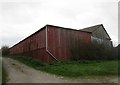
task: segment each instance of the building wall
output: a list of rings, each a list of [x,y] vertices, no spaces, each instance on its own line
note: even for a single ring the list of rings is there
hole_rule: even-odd
[[[42,29],[42,30],[27,38],[21,42],[11,48],[10,48],[9,52],[10,50],[10,55],[23,55],[33,57],[41,60],[42,61],[48,62],[48,63],[52,61],[52,57],[51,59],[49,55],[48,54],[47,52],[46,54],[46,33],[45,29]]]
[[[92,42],[97,42],[98,44],[102,44],[106,47],[108,48],[109,47],[113,47],[112,42],[112,40],[111,42],[109,37],[102,26],[99,27],[99,28],[92,33]]]
[[[107,35],[103,27],[101,25],[99,28],[95,30],[92,34],[93,36],[104,40],[110,40],[109,36]]]
[[[68,60],[70,59],[72,55],[71,54],[71,48],[72,46],[70,45],[76,45],[76,47],[79,43],[76,42],[76,40],[82,40],[87,43],[91,43],[91,35],[90,33],[74,30],[64,29],[62,28],[49,26],[48,29],[48,50],[59,60]],[[71,43],[74,42],[74,44]]]
[[[52,26],[47,26],[48,30],[47,28],[48,37],[47,35],[48,39],[48,49],[52,55],[58,59],[59,60],[67,60],[71,59],[72,55],[71,54],[71,49],[72,45],[75,46],[73,45],[77,46],[79,43],[75,41],[77,40],[81,40],[87,43],[91,43],[91,33],[84,32],[76,30],[71,30],[66,28],[66,29],[58,27]],[[44,61],[48,63],[49,63],[54,60],[51,55],[47,52],[46,51],[46,30],[45,28],[43,29],[42,30],[27,38],[18,44],[14,46],[10,49],[10,54],[13,55],[22,55],[29,56],[34,58],[39,59],[42,61]]]

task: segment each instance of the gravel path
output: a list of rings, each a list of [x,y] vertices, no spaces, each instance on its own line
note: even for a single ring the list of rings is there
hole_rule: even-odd
[[[63,80],[58,77],[54,75],[49,74],[41,71],[36,70],[25,65],[17,61],[13,60],[9,58],[4,58],[3,60],[6,70],[7,68],[8,78],[8,83],[65,83],[65,80]]]
[[[3,58],[4,65],[7,71],[8,75],[8,83],[118,83],[118,79],[117,76],[103,76],[105,77],[101,76],[102,77],[98,76],[100,77],[94,77],[90,78],[92,77],[76,78],[67,78],[58,76],[44,72],[36,70],[21,63],[15,60],[8,58]]]

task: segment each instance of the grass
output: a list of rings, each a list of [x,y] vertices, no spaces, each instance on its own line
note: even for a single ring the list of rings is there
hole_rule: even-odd
[[[112,60],[98,61],[92,60],[94,61],[75,61],[59,62],[54,62],[51,64],[46,64],[40,61],[33,59],[29,57],[21,56],[17,57],[10,57],[16,60],[18,60],[25,64],[38,70],[40,70],[50,73],[62,76],[69,77],[75,77],[90,76],[105,76],[118,75],[118,64],[117,60]]]
[[[75,63],[77,62],[69,63],[61,63],[57,65],[50,65],[46,67],[43,67],[42,70],[48,72],[59,75],[70,77],[74,77],[87,76],[102,76],[113,75],[117,75],[118,72],[117,67],[117,62],[115,61],[110,61],[96,62],[92,61],[90,62],[89,60],[89,63]]]
[[[27,65],[36,69],[40,69],[38,68],[41,67],[46,66],[46,63],[41,62],[40,60],[34,59],[30,57],[22,56],[13,56],[15,57],[11,56],[9,57],[16,60],[17,60]]]
[[[6,85],[5,84],[7,81],[7,74],[3,66],[2,67],[2,85]]]
[[[0,84],[5,85],[5,84],[7,80],[7,74],[5,70],[5,69],[2,64],[2,60],[0,58]]]
[[[2,82],[2,61],[0,59],[0,85]]]

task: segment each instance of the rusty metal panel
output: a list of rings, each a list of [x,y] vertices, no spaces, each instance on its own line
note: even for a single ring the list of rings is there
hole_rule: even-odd
[[[39,59],[42,61],[48,62],[48,63],[52,61],[50,60],[52,60],[48,54],[45,49],[46,45],[45,43],[46,43],[45,29],[42,30],[27,38],[10,49],[10,54],[13,55],[24,55],[29,56],[34,58]]]
[[[69,60],[72,55],[71,54],[70,47],[71,49],[71,42],[75,42],[76,38],[78,41],[79,39],[83,39],[85,42],[90,43],[91,41],[91,35],[90,33],[74,30],[64,29],[62,28],[49,26],[48,29],[48,50],[59,60]],[[79,44],[77,43],[75,44],[73,44],[77,46]]]
[[[48,34],[48,50],[59,60],[68,60],[70,59],[72,55],[71,54],[71,45],[73,41],[74,43],[76,39],[79,40],[79,39],[83,39],[85,42],[90,43],[91,41],[91,35],[90,33],[74,30],[66,29],[58,27],[52,26],[48,26],[48,31],[47,29]],[[19,54],[20,56],[21,54],[24,55],[34,57],[34,58],[39,59],[48,63],[49,63],[54,60],[53,59],[49,54],[48,52],[47,54],[45,47],[46,49],[46,31],[45,31],[46,29],[42,29],[42,30],[29,37],[18,44],[12,48],[10,50],[10,54],[17,55]],[[77,46],[79,44],[77,43],[73,44]]]

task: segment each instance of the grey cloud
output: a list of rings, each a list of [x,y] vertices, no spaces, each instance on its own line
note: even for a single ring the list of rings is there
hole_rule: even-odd
[[[23,2],[5,2],[1,3],[1,5],[0,9],[1,13],[0,15],[2,19],[3,20],[0,20],[2,30],[2,34],[1,35],[3,39],[3,44],[7,44],[11,46],[12,45],[24,38],[33,33],[46,24],[60,25],[61,26],[67,27],[80,29],[86,27],[94,25],[103,23],[106,29],[110,35],[113,41],[115,41],[115,44],[117,44],[117,36],[118,38],[116,31],[117,33],[117,6],[117,2],[112,0],[89,0],[47,0],[41,0],[38,2],[29,2],[31,1]]]

